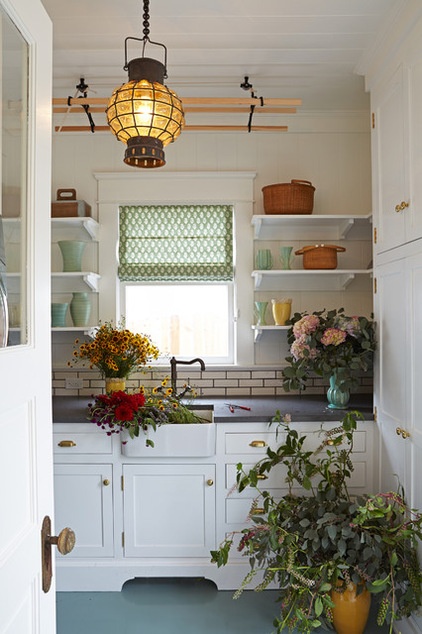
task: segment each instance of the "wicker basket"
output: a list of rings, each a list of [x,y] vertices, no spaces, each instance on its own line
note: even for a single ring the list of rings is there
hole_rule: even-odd
[[[265,214],[311,214],[313,210],[315,188],[311,182],[303,180],[292,180],[291,183],[281,183],[266,186],[262,188],[264,208]]]
[[[337,252],[343,252],[347,249],[343,247],[334,245],[321,245],[306,246],[294,252],[297,255],[303,255],[303,265],[304,269],[337,269]]]

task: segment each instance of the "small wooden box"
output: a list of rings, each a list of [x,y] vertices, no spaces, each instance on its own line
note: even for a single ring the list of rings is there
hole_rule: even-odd
[[[62,217],[82,217],[91,216],[91,206],[83,200],[76,200],[76,189],[59,189],[57,192],[57,201],[51,203],[51,217],[55,218]]]

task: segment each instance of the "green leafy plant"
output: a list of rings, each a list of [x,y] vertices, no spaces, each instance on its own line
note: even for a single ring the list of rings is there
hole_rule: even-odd
[[[349,494],[348,483],[354,467],[351,458],[357,421],[364,418],[358,411],[347,412],[339,427],[326,431],[319,430],[321,439],[317,450],[307,448],[309,436],[299,434],[278,411],[274,420],[286,438],[276,451],[268,448],[265,457],[246,473],[241,463],[237,467],[237,486],[239,491],[252,486],[258,494],[251,507],[251,525],[229,536],[211,556],[213,562],[220,566],[227,564],[235,539],[239,537],[238,550],[249,558],[250,569],[237,593],[236,598],[259,571],[264,574],[255,589],[261,590],[275,584],[278,589],[280,608],[274,623],[279,633],[287,627],[290,631],[309,632],[321,626],[332,629],[332,591],[342,592],[353,582],[360,592],[365,586],[378,602],[377,623],[390,623],[390,632],[395,621],[409,615],[422,603],[421,586],[422,577],[417,554],[416,541],[422,537],[422,515],[407,507],[402,494],[392,492],[354,497]],[[287,493],[277,500],[267,491],[258,489],[261,478],[277,467],[284,469]],[[264,509],[264,515],[253,514],[258,505]]]
[[[303,313],[295,313],[289,322],[291,326],[288,332],[288,342],[290,346],[290,354],[286,359],[288,364],[282,371],[284,389],[288,391],[295,389],[305,389],[307,380],[311,372],[328,379],[333,373],[337,372],[345,389],[353,388],[356,384],[356,374],[360,371],[367,371],[372,364],[373,356],[376,347],[375,334],[375,326],[372,320],[362,316],[346,316],[343,308],[326,311],[316,311],[311,314]]]

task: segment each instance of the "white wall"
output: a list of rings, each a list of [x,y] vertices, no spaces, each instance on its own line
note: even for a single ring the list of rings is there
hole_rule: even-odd
[[[173,144],[166,148],[167,165],[156,172],[176,171],[255,172],[254,189],[254,214],[263,214],[261,187],[272,183],[288,182],[293,178],[310,180],[316,186],[314,214],[371,214],[370,119],[369,113],[331,113],[288,115],[289,133],[260,133],[186,132]],[[92,215],[98,219],[97,198],[97,181],[93,173],[104,172],[134,173],[135,169],[123,164],[124,146],[108,133],[87,133],[56,133],[53,140],[52,198],[55,200],[57,188],[73,187],[77,190],[78,198],[86,200],[93,206]],[[306,293],[296,297],[294,310],[312,310],[344,306],[347,312],[368,314],[372,309],[369,295],[352,286],[343,293]],[[252,331],[241,344],[248,348],[244,356],[259,366],[280,364],[288,352],[279,333],[269,333],[254,345]],[[55,336],[56,348],[53,352],[54,366],[64,367],[70,351]],[[247,251],[253,269],[254,246],[251,232],[236,247]],[[349,245],[347,257],[352,260],[356,255],[356,246]],[[370,243],[360,247],[369,261],[371,247]],[[276,254],[277,243],[262,243],[262,247],[269,246]],[[249,272],[245,284],[250,284]],[[100,315],[103,319],[115,317]],[[102,288],[101,293],[106,293],[108,289]]]

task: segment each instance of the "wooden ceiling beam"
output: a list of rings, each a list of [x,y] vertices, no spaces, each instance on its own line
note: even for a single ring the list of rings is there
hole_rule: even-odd
[[[248,125],[241,126],[237,125],[188,125],[183,128],[183,131],[243,131],[248,132]],[[90,126],[80,126],[72,125],[68,126],[62,125],[64,126],[55,126],[55,132],[92,132]],[[273,126],[251,125],[251,131],[276,132],[284,132],[288,130],[288,126]],[[110,132],[109,126],[95,126],[95,132]]]
[[[190,106],[184,108],[185,113],[240,113],[249,114],[250,110],[248,107],[216,107],[197,106],[188,107]],[[265,107],[260,107],[254,111],[254,113],[277,114],[295,114],[298,110],[293,107],[275,107],[271,108]],[[76,110],[76,106],[63,107],[61,106],[53,106],[53,114],[79,113],[83,113],[82,111]],[[88,109],[92,114],[99,113],[105,113],[105,109],[102,107],[95,106]]]
[[[293,98],[273,98],[263,99],[263,105],[261,106],[260,99],[248,97],[244,98],[230,98],[188,97],[182,99],[183,105],[228,106],[249,106],[253,105],[259,108],[269,106],[281,106],[286,107],[293,106],[293,107],[302,105],[302,100]],[[109,98],[97,97],[74,97],[68,98],[53,98],[53,106],[74,106],[81,105],[98,106],[102,105],[107,106]]]

